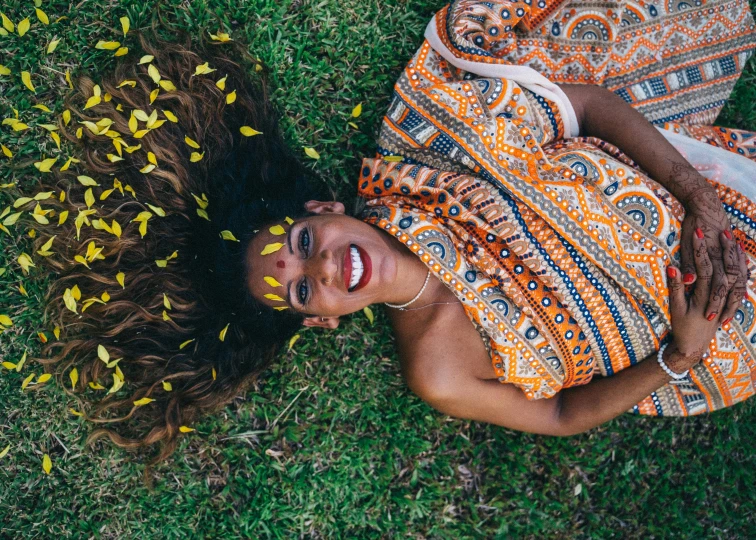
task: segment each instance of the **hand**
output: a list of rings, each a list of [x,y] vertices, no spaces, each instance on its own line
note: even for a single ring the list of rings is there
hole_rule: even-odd
[[[745,286],[749,277],[747,268],[739,265],[738,247],[732,239],[731,226],[715,189],[709,185],[709,189],[699,189],[695,191],[695,197],[684,203],[686,215],[682,224],[681,239],[681,269],[683,276],[683,283],[687,285],[695,282],[697,278],[695,270],[693,241],[696,234],[703,234],[711,268],[711,276],[710,293],[707,304],[703,307],[706,315],[714,318],[729,312],[726,318],[733,315],[737,306],[745,294]],[[721,238],[729,242],[726,247]],[[731,238],[725,238],[728,233]],[[726,230],[725,236],[721,235]]]
[[[741,291],[737,299],[729,300],[721,316],[710,320],[706,316],[706,308],[710,298],[712,281],[713,265],[709,258],[705,239],[694,235],[693,240],[693,254],[697,278],[693,293],[690,297],[686,298],[685,289],[680,270],[673,266],[667,266],[668,285],[670,292],[670,314],[674,347],[670,346],[673,351],[670,358],[672,362],[669,366],[673,371],[680,372],[690,368],[700,360],[719,326],[729,321],[743,298],[746,282],[744,277],[738,277],[734,289]],[[737,247],[735,241],[728,238],[721,232],[721,239],[727,261],[727,266],[737,268],[740,276],[747,275],[745,253]]]

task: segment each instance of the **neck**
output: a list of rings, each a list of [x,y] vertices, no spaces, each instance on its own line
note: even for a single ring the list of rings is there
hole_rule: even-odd
[[[415,298],[422,288],[428,275],[428,268],[418,257],[396,238],[390,237],[390,244],[396,255],[397,264],[395,281],[387,292],[386,296],[379,301],[397,305],[404,304]],[[421,296],[415,302],[422,302],[432,297],[437,285],[444,286],[437,280],[433,280],[433,274]]]

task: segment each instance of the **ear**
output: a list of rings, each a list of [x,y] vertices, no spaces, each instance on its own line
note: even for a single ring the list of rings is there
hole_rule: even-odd
[[[330,213],[341,214],[345,214],[345,207],[342,202],[334,201],[322,201],[310,200],[305,203],[304,207],[309,212],[317,214],[326,214]]]
[[[340,321],[339,317],[329,317],[309,316],[309,317],[304,318],[302,325],[306,327],[316,327],[334,329],[338,328]]]

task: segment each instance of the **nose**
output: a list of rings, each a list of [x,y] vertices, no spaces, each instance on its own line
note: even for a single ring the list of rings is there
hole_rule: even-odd
[[[332,251],[328,249],[323,249],[315,257],[311,257],[308,262],[309,264],[308,273],[321,284],[328,286],[335,284],[338,276],[338,265],[335,257]]]

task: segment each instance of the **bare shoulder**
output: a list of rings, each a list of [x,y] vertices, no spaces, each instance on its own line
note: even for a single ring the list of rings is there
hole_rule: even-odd
[[[466,386],[465,381],[472,379],[491,379],[495,376],[488,353],[479,334],[465,313],[461,302],[448,305],[433,306],[422,310],[391,313],[391,319],[401,361],[402,370],[409,387],[423,399],[453,393],[456,388]]]

